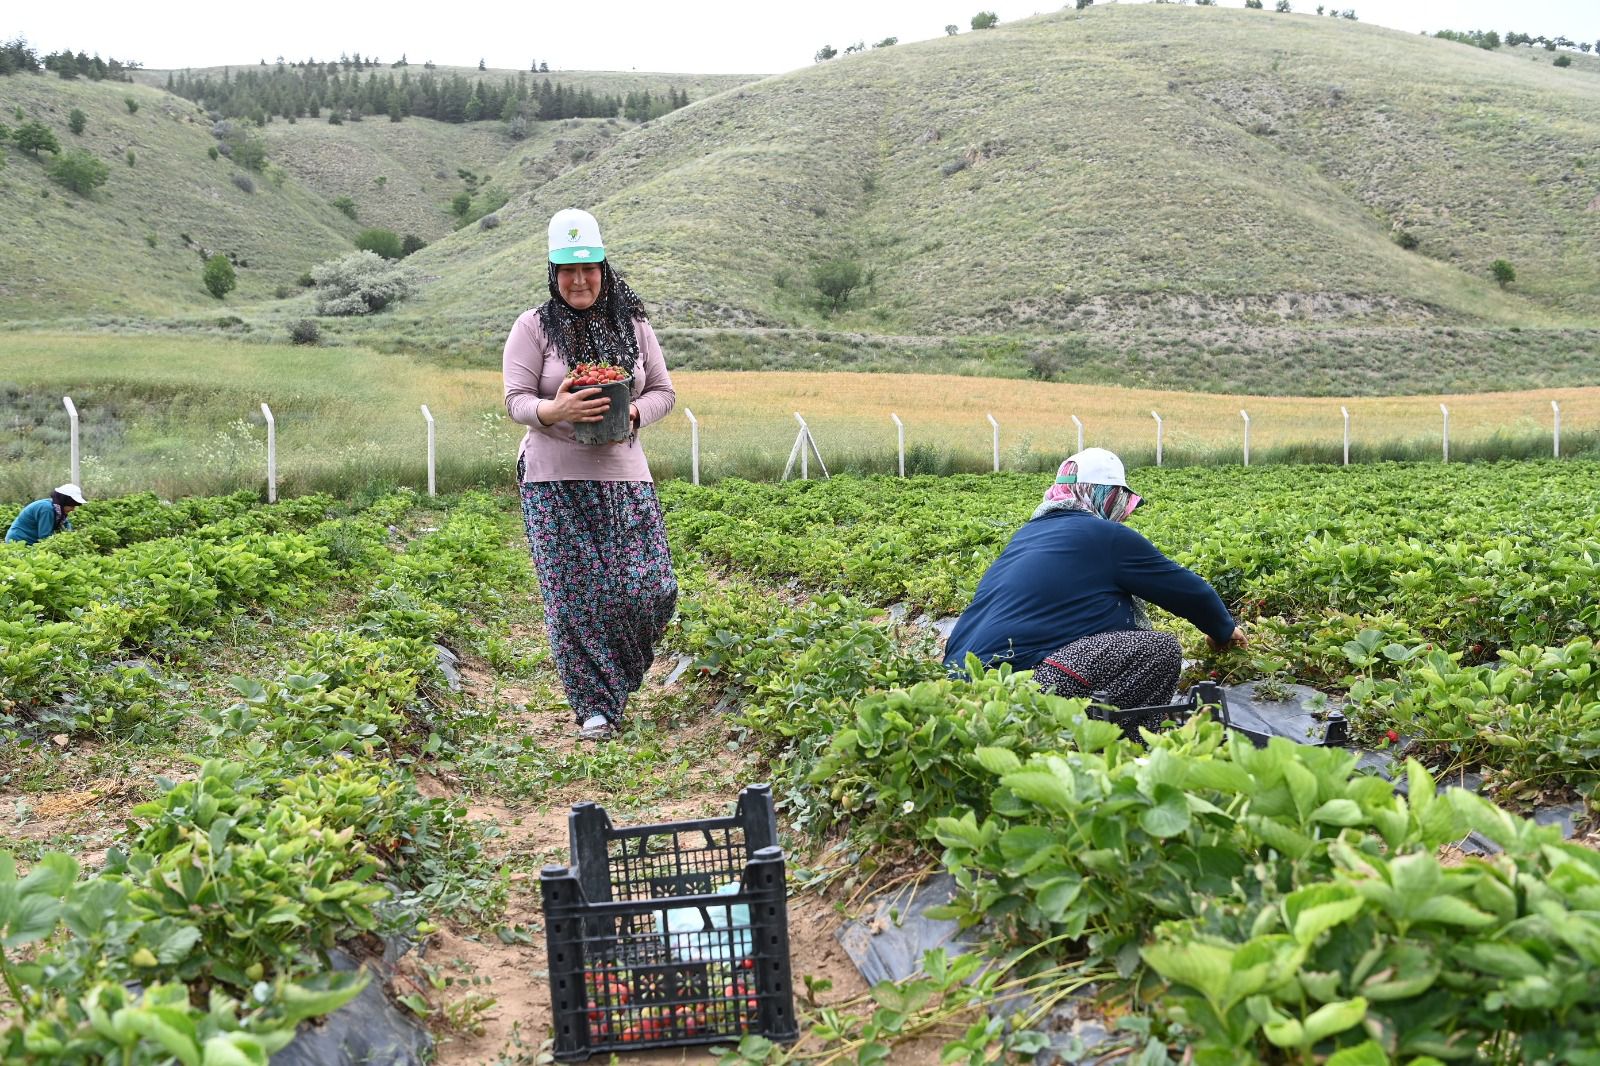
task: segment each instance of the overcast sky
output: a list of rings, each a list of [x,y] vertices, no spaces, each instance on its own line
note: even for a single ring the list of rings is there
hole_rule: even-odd
[[[537,59],[553,69],[677,71],[699,73],[777,73],[809,64],[815,51],[825,43],[840,49],[855,41],[874,42],[891,35],[906,43],[941,35],[946,24],[958,24],[966,33],[974,12],[993,9],[1004,23],[1060,7],[1026,0],[809,0],[771,5],[739,0],[670,4],[657,0],[594,0],[571,2],[485,0],[460,7],[427,5],[425,15],[407,15],[407,6],[285,0],[249,7],[220,5],[211,0],[165,0],[149,5],[120,0],[21,0],[0,13],[0,39],[22,35],[42,53],[64,48],[141,62],[149,68],[250,64],[278,57],[332,59],[344,51],[391,62],[404,53],[410,61],[474,66],[481,57],[492,67],[524,69]],[[1411,32],[1480,28],[1600,41],[1600,0],[1335,0],[1329,6],[1354,7],[1361,20]],[[1292,0],[1295,11],[1314,11],[1317,0]],[[1244,0],[1220,0],[1224,6],[1242,6]]]

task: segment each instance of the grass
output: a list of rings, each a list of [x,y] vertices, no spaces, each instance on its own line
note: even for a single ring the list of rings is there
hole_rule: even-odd
[[[425,486],[425,427],[418,406],[426,402],[436,419],[439,488],[444,491],[509,483],[520,428],[504,419],[499,372],[438,366],[423,359],[356,348],[307,348],[216,338],[89,337],[0,333],[1,500],[23,502],[67,478],[67,421],[59,397],[71,394],[81,413],[83,481],[95,496],[148,489],[169,496],[265,486],[265,427],[259,404],[269,402],[276,420],[280,489],[287,494],[323,490],[351,496],[376,485]],[[909,473],[985,470],[992,464],[989,412],[1001,422],[1002,465],[1007,469],[1049,470],[1077,445],[1071,414],[1085,422],[1085,442],[1119,449],[1134,466],[1153,462],[1155,408],[1165,419],[1164,463],[1238,463],[1242,433],[1241,406],[1252,414],[1252,462],[1328,462],[1340,459],[1342,404],[1352,412],[1352,461],[1440,456],[1440,401],[1451,406],[1453,459],[1548,455],[1552,398],[1563,404],[1563,454],[1592,454],[1600,445],[1600,387],[1512,393],[1378,398],[1243,397],[945,375],[681,371],[675,375],[679,410],[643,437],[657,478],[689,477],[689,409],[702,423],[702,477],[777,478],[797,433],[793,411],[805,415],[830,472],[887,473],[895,467],[893,412],[905,423]]]

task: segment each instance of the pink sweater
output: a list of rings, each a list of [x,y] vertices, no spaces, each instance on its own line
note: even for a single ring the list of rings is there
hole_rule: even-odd
[[[547,426],[540,423],[537,413],[540,399],[552,399],[569,369],[545,334],[536,309],[523,312],[511,330],[504,347],[503,370],[506,408],[511,420],[529,427],[518,452],[525,465],[524,482],[579,480],[606,481],[653,481],[638,439],[610,445],[582,445],[575,440],[572,423],[564,421]],[[648,321],[635,320],[634,326],[641,356],[630,385],[641,428],[667,416],[675,402],[675,394],[658,341]]]

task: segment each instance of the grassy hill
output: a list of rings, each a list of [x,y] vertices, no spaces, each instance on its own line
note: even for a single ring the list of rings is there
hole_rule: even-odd
[[[916,367],[1236,391],[1334,394],[1579,384],[1600,369],[1600,61],[1580,55],[1564,70],[1543,50],[1489,51],[1344,20],[1180,5],[1105,6],[1036,17],[988,31],[875,50],[730,89],[647,124],[547,123],[529,142],[494,144],[496,124],[440,129],[419,120],[339,126],[275,123],[266,131],[290,200],[313,189],[302,210],[339,235],[356,227],[322,208],[336,194],[356,198],[362,221],[438,237],[414,261],[431,279],[419,297],[369,321],[332,323],[329,332],[385,348],[445,352],[492,361],[511,317],[542,298],[543,222],[560,206],[590,205],[601,218],[615,259],[650,304],[679,365],[698,367]],[[447,231],[440,205],[461,188],[458,168],[486,175],[510,198],[495,229]],[[834,258],[857,263],[870,279],[833,315],[818,310],[812,269]],[[293,299],[242,313],[266,331],[306,309]],[[1488,270],[1501,257],[1515,265],[1516,281],[1502,290]],[[294,255],[315,253],[292,222]],[[91,293],[73,307],[100,309]]]

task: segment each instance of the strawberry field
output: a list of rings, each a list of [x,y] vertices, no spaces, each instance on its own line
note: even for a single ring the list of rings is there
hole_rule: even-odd
[[[740,784],[769,779],[779,800],[795,910],[814,897],[828,918],[915,871],[946,870],[957,890],[938,916],[977,929],[988,954],[930,953],[913,979],[866,989],[853,974],[809,972],[821,949],[794,928],[803,1040],[787,1050],[747,1036],[730,1061],[993,1061],[1053,1046],[1070,1061],[1091,1052],[1054,1022],[1063,1003],[1085,1002],[1128,1062],[1266,1063],[1589,1062],[1600,1052],[1600,854],[1522,816],[1548,803],[1589,799],[1600,782],[1600,691],[1594,648],[1600,469],[1572,463],[1141,471],[1134,482],[1149,501],[1131,524],[1214,583],[1253,637],[1248,650],[1212,655],[1181,621],[1156,619],[1183,636],[1192,677],[1309,684],[1345,706],[1361,745],[1397,757],[1392,780],[1356,769],[1356,753],[1277,742],[1259,750],[1202,718],[1138,746],[1006,668],[956,682],[943,676],[932,620],[955,613],[1043,491],[1037,475],[661,486],[682,592],[678,618],[620,742],[576,746],[543,641],[536,589],[510,496],[302,498],[265,507],[248,495],[163,502],[148,496],[93,502],[74,515],[75,532],[0,551],[0,819],[11,841],[0,860],[0,1055],[7,1063],[263,1063],[309,1025],[378,983],[438,1039],[440,1062],[535,1063],[545,1054],[536,870],[565,856],[564,804],[590,797],[640,822],[725,809]],[[1483,795],[1436,786],[1469,771],[1483,775]],[[1475,830],[1492,854],[1464,857],[1453,847]],[[463,685],[453,686],[439,644],[461,655]],[[427,943],[396,970],[384,947]]]

